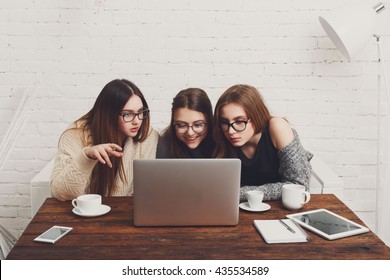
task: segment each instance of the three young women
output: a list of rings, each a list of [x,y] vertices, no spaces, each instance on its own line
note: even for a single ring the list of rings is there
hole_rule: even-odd
[[[117,79],[106,84],[98,96],[92,109],[86,114],[74,122],[61,136],[58,147],[58,151],[50,183],[53,196],[61,200],[70,200],[82,194],[89,193],[96,193],[105,196],[117,196],[132,195],[133,170],[132,163],[134,159],[145,158],[155,158],[159,134],[150,127],[149,107],[140,89],[130,81]]]
[[[58,153],[51,180],[52,194],[60,200],[69,200],[85,193],[98,193],[104,196],[132,195],[132,160],[139,158],[154,158],[157,154],[157,158],[218,158],[237,157],[242,161],[240,199],[244,201],[247,190],[257,189],[265,192],[265,200],[280,199],[282,185],[289,182],[305,185],[308,189],[311,173],[310,160],[312,155],[303,148],[297,133],[284,118],[271,116],[258,90],[250,85],[235,85],[226,90],[219,99],[215,108],[213,122],[212,105],[206,93],[198,88],[191,88],[180,91],[173,99],[170,124],[162,134],[160,141],[158,133],[150,127],[149,110],[146,100],[139,89],[132,83],[126,80],[114,80],[105,86],[90,111],[71,125],[60,138]],[[213,123],[217,128],[213,137]]]

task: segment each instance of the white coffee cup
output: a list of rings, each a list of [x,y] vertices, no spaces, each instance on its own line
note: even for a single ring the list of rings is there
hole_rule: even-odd
[[[87,194],[79,196],[75,199],[72,200],[72,205],[76,208],[82,213],[96,213],[101,207],[102,203],[102,199],[101,195],[97,194]]]
[[[310,200],[310,194],[307,190],[306,192],[305,186],[297,184],[286,184],[282,186],[282,202],[284,207],[290,210],[297,210],[303,207],[303,205],[309,202]]]
[[[264,193],[263,191],[253,190],[252,191],[248,191],[246,194],[246,197],[248,201],[249,207],[254,209],[260,206],[262,202],[264,197]]]

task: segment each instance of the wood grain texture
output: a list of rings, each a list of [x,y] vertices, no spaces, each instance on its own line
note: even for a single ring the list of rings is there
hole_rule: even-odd
[[[104,216],[89,218],[80,217],[72,213],[72,205],[68,202],[61,202],[53,198],[48,198],[28,226],[6,259],[139,259],[189,259],[193,260],[200,259],[319,259],[325,260],[330,259],[390,259],[390,249],[373,232],[331,241],[326,240],[317,235],[307,231],[312,240],[307,243],[266,244],[253,225],[253,219],[273,219],[284,218],[288,214],[294,213],[283,208],[281,201],[275,201],[267,202],[272,206],[269,211],[261,213],[246,212],[240,209],[240,220],[238,226],[172,227],[134,227],[133,222],[133,197],[112,197],[103,199],[103,203],[108,205],[112,208],[110,212]],[[359,224],[364,224],[350,209],[335,196],[331,194],[312,195],[310,203],[306,204],[301,211],[323,208],[328,209]],[[53,225],[69,226],[74,228],[72,232],[53,245],[49,244],[34,242],[34,238]]]

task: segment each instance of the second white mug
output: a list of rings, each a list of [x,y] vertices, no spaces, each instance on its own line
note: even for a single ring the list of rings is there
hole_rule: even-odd
[[[284,207],[290,210],[297,210],[303,207],[303,205],[309,202],[310,200],[310,194],[307,190],[306,192],[305,186],[297,184],[286,184],[282,186],[282,202]]]

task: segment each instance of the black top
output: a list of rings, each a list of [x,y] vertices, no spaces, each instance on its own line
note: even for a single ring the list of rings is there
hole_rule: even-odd
[[[263,131],[259,142],[256,148],[255,156],[251,159],[245,156],[241,149],[237,149],[238,157],[241,161],[241,186],[259,186],[268,183],[273,183],[281,181],[281,177],[279,173],[279,162],[278,151],[273,145],[269,131],[269,125],[268,123]]]

